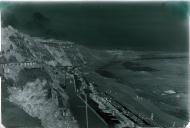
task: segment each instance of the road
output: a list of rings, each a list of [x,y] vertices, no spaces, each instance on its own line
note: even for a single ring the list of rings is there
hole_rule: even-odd
[[[86,121],[86,113],[85,106],[86,106],[85,102],[78,97],[76,92],[75,91],[74,84],[70,84],[70,86],[67,86],[66,91],[69,96],[69,101],[68,101],[70,106],[69,106],[75,118],[78,122],[80,127],[83,128],[87,128]],[[96,113],[92,111],[93,110],[89,108],[89,105],[87,110],[88,112],[88,127],[91,128],[108,128],[108,125],[106,124],[105,123],[101,118],[96,115]]]

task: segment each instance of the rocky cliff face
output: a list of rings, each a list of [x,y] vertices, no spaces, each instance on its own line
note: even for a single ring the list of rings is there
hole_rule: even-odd
[[[69,63],[71,63],[69,59],[68,59],[64,50],[57,49],[53,49],[55,48],[49,46],[48,43],[55,43],[56,45],[56,40],[45,40],[38,38],[31,37],[28,35],[23,34],[19,32],[10,26],[6,28],[3,28],[2,33],[2,54],[6,59],[6,60],[10,62],[11,60],[14,62],[24,62],[28,61],[43,62],[48,62],[55,61],[56,65],[58,63],[62,65],[72,65]],[[70,45],[73,43],[67,42],[62,42],[66,45]]]
[[[78,128],[78,123],[74,118],[67,104],[68,97],[66,93],[63,89],[58,88],[60,81],[54,76],[56,75],[54,69],[57,66],[65,67],[72,66],[72,62],[64,50],[64,48],[68,48],[72,46],[73,43],[67,42],[63,42],[61,47],[55,47],[50,45],[51,43],[56,46],[57,40],[45,40],[28,36],[19,32],[11,27],[3,28],[2,33],[2,52],[1,56],[2,62],[1,67],[4,70],[3,75],[3,80],[7,81],[9,80],[13,81],[12,84],[7,85],[6,89],[8,90],[8,97],[2,97],[17,105],[27,113],[31,116],[37,118],[41,120],[42,127],[47,128]],[[57,101],[61,93],[61,99],[62,105],[60,108],[60,101]],[[65,79],[64,74],[62,77],[62,81],[66,80]]]
[[[58,109],[57,100],[52,98],[47,98],[48,93],[48,89],[43,89],[47,86],[47,82],[46,80],[42,80],[36,79],[36,80],[32,82],[28,82],[22,89],[17,87],[12,87],[8,88],[9,94],[10,92],[9,101],[15,103],[31,116],[34,117],[36,117],[41,120],[42,126],[45,128],[68,128],[66,127],[76,128],[78,127],[77,122],[71,119],[73,118],[64,116],[64,118],[62,112],[61,114],[61,110],[59,107]],[[65,108],[68,115],[71,116],[73,116],[70,114],[70,110]],[[67,100],[67,97],[65,97],[65,100]]]

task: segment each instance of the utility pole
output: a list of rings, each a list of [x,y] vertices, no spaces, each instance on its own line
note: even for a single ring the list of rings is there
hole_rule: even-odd
[[[172,127],[175,127],[175,122],[174,120]]]
[[[151,120],[155,119],[154,118],[154,114],[152,112],[151,114]]]
[[[87,96],[85,93],[86,106],[85,109],[86,107],[86,128],[88,128],[88,108],[87,103],[88,105]]]
[[[65,76],[64,74],[64,85],[66,88],[66,76],[67,72],[66,74],[66,68],[63,69],[65,69],[64,72]]]

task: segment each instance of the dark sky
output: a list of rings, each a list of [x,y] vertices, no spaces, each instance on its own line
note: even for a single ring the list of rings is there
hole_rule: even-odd
[[[159,2],[149,3],[144,3],[45,3],[24,3],[10,4],[5,10],[3,16],[3,25],[6,26],[9,24],[22,31],[30,34],[34,36],[40,36],[48,38],[52,38],[68,40],[94,48],[119,48],[124,49],[147,50],[181,51],[186,51],[188,48],[188,4],[183,2]]]

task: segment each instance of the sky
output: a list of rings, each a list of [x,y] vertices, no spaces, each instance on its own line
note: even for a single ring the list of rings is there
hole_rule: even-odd
[[[140,2],[132,3],[96,3],[76,3],[8,3],[6,8],[4,9],[2,18],[4,27],[10,25],[21,31],[34,36],[39,36],[45,38],[52,38],[64,40],[67,40],[93,48],[102,49],[130,49],[148,51],[161,51],[182,52],[188,50],[188,4],[184,2],[168,2],[138,3]]]

